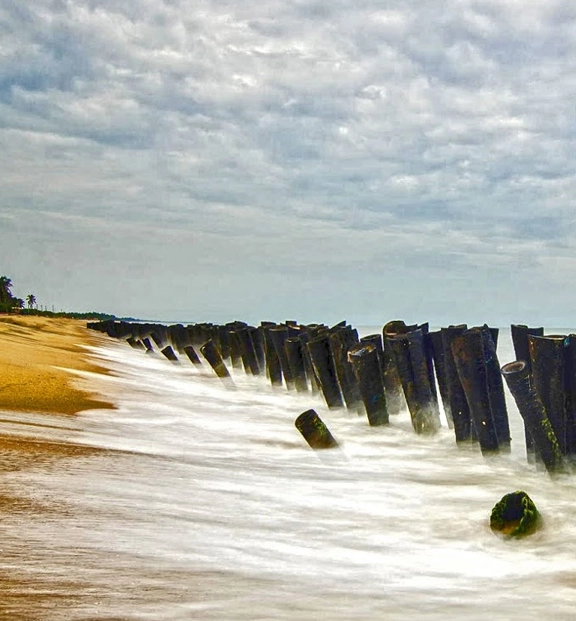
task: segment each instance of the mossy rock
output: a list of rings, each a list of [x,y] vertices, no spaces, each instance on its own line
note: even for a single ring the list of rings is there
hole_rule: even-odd
[[[490,526],[493,532],[508,537],[523,537],[531,534],[541,526],[542,520],[540,515],[534,503],[528,495],[522,491],[517,491],[506,495],[496,504],[492,510],[490,518]]]

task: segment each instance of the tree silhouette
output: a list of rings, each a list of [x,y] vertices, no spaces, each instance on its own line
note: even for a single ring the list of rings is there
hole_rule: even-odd
[[[0,309],[7,311],[12,305],[13,296],[10,291],[13,285],[11,279],[5,276],[0,276]]]
[[[35,294],[28,294],[26,298],[27,304],[29,309],[33,309],[36,304],[36,299],[34,295]]]

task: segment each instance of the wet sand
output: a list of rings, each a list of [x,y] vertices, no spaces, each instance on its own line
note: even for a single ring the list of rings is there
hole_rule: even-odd
[[[87,390],[74,375],[72,371],[85,371],[105,374],[106,370],[90,361],[85,346],[96,344],[101,337],[86,328],[86,322],[80,320],[26,316],[0,315],[0,410],[70,414],[90,409],[113,408],[112,404]]]

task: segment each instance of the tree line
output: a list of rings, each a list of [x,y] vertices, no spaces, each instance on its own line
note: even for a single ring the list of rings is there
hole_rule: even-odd
[[[12,313],[36,315],[40,315],[54,317],[63,317],[81,319],[99,319],[103,320],[112,319],[117,319],[114,315],[96,312],[57,312],[39,309],[35,294],[30,293],[23,299],[12,294],[13,282],[8,276],[0,276],[0,313]]]

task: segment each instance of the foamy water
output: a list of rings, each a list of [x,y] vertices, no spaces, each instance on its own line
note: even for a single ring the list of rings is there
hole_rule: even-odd
[[[412,430],[408,413],[391,418],[390,426],[370,428],[366,419],[342,410],[327,411],[319,395],[303,395],[272,388],[265,379],[234,372],[235,391],[227,389],[207,366],[199,371],[184,361],[178,366],[112,341],[92,351],[115,375],[89,379],[118,404],[118,411],[93,411],[70,417],[0,414],[7,432],[106,448],[108,452],[27,462],[24,468],[2,472],[3,496],[14,498],[1,512],[2,543],[1,572],[10,582],[8,604],[0,602],[12,619],[241,620],[511,619],[574,619],[576,601],[576,475],[553,479],[526,462],[521,419],[509,397],[512,453],[483,459],[477,447],[458,447],[447,425],[434,437],[418,437]],[[544,516],[545,528],[526,540],[508,541],[495,536],[487,526],[491,508],[504,494],[518,489],[528,492]],[[313,406],[342,445],[339,451],[318,454],[309,449],[293,424],[299,413]],[[509,335],[504,330],[498,350],[501,364],[514,359]]]

